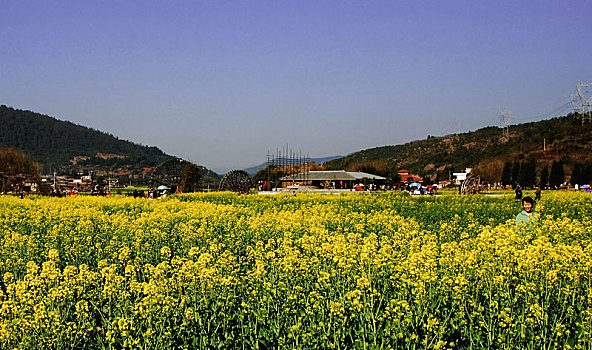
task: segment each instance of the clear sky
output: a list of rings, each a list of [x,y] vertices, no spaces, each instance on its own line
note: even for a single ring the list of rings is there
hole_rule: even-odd
[[[369,1],[256,1],[158,1],[154,0],[86,1],[28,1],[0,0],[0,104],[30,110],[98,129],[138,143],[157,146],[164,151],[218,171],[251,166],[265,161],[267,153],[286,144],[313,157],[341,155],[377,146],[399,144],[427,137],[499,124],[499,107],[511,109],[516,123],[544,119],[571,111],[569,101],[578,81],[592,82],[592,1],[577,0],[563,1]]]

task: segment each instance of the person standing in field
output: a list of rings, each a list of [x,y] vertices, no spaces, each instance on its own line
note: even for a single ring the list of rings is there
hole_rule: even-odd
[[[541,190],[540,186],[537,186],[535,190],[535,200],[536,202],[540,201],[541,197]]]
[[[523,211],[517,214],[516,219],[516,224],[519,225],[524,223],[530,226],[533,223],[537,221],[537,217],[533,210],[534,208],[534,201],[531,196],[526,196],[522,201]]]
[[[515,200],[516,202],[520,202],[522,199],[523,193],[522,195],[522,190],[519,184],[517,184],[515,191]]]

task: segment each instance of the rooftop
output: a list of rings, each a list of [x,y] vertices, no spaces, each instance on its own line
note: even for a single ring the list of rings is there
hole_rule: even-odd
[[[334,170],[330,171],[310,171],[306,173],[301,173],[290,176],[286,176],[281,178],[282,181],[351,181],[356,180],[367,179],[384,180],[385,178],[380,176],[367,173],[363,172],[353,172],[342,170]]]

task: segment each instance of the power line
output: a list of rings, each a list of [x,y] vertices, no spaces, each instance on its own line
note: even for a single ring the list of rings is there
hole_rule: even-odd
[[[528,121],[536,120],[545,119],[557,116],[560,116],[566,112],[566,111],[571,109],[571,102],[569,101],[562,105],[546,112],[534,115],[516,118],[514,118],[514,120],[523,122]]]
[[[529,116],[513,117],[513,120],[522,122],[545,119],[560,116],[567,113],[568,110],[572,109],[577,113],[581,112],[585,119],[582,122],[586,120],[592,121],[592,97],[587,98],[586,96],[592,96],[592,83],[584,84],[579,82],[574,92],[570,95],[570,99],[565,103],[546,112]]]

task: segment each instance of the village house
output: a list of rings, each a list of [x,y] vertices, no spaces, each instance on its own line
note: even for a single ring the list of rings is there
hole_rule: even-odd
[[[400,181],[404,183],[410,183],[414,182],[423,183],[423,179],[420,177],[409,174],[409,170],[402,169],[398,171],[398,175],[399,175],[401,179]]]
[[[454,179],[455,177],[454,184],[457,185],[457,186],[462,184],[462,182],[466,180],[472,169],[470,168],[466,168],[464,172],[457,172],[453,173]]]

